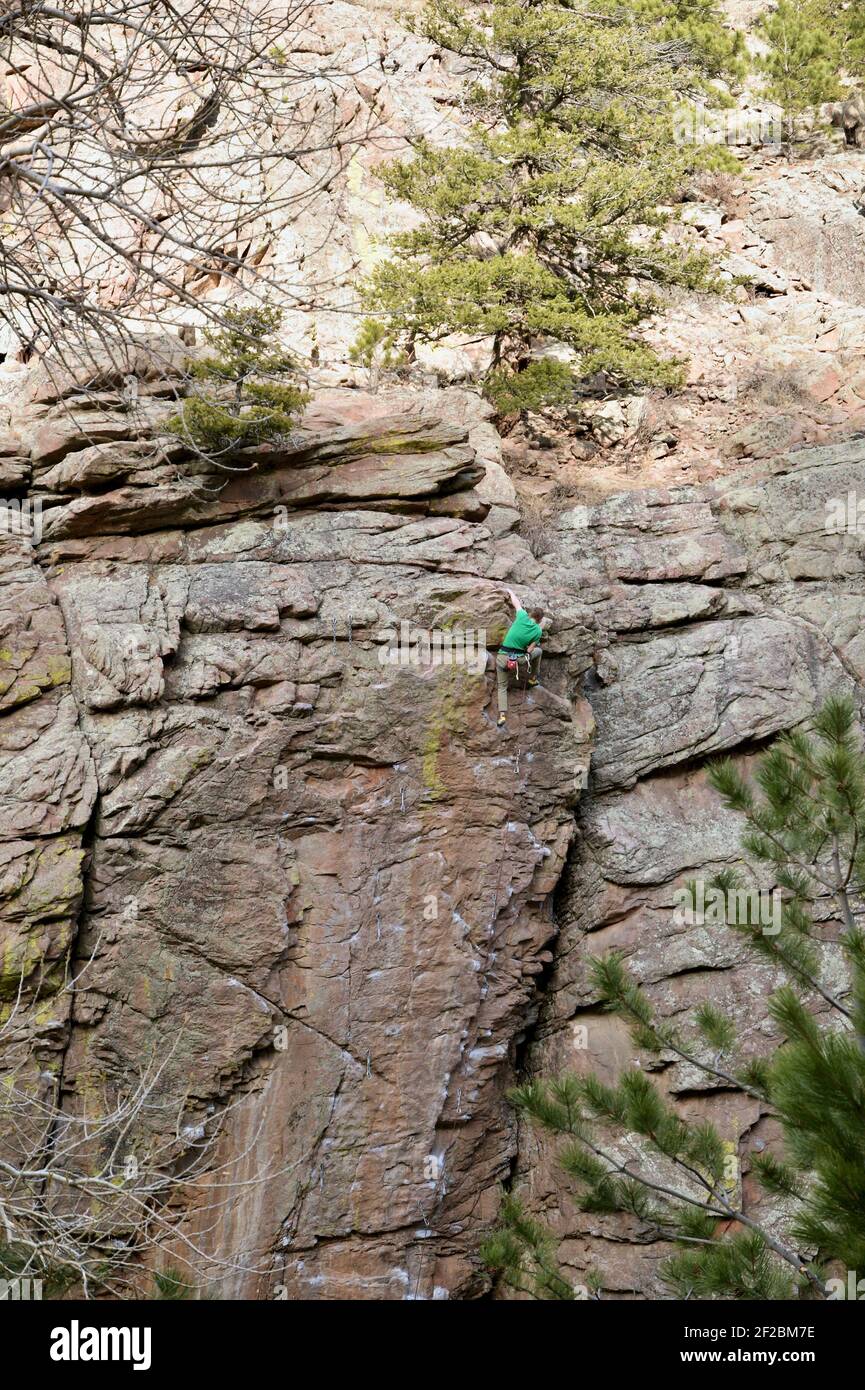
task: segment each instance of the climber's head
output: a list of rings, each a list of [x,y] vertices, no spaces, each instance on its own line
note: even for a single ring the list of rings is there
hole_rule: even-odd
[[[534,607],[529,610],[531,618],[537,623],[541,623],[544,617],[544,609],[541,607]]]

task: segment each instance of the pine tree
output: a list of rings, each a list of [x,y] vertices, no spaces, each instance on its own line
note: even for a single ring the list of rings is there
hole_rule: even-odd
[[[848,76],[861,78],[865,73],[865,8],[859,0],[815,0],[816,19],[835,40],[838,46],[840,66]]]
[[[152,1275],[155,1291],[152,1295],[153,1300],[166,1301],[181,1301],[189,1299],[195,1290],[193,1286],[189,1281],[177,1268],[171,1266],[163,1271],[153,1271]]]
[[[463,146],[441,149],[419,140],[411,160],[394,161],[379,170],[389,191],[424,216],[418,228],[391,238],[396,257],[379,264],[365,288],[364,303],[408,343],[434,342],[452,334],[493,341],[487,394],[504,409],[533,408],[570,399],[576,380],[603,370],[616,383],[674,384],[681,379],[680,363],[662,360],[639,336],[639,326],[657,309],[657,290],[668,286],[715,287],[708,259],[662,240],[668,217],[661,209],[678,199],[686,177],[709,152],[675,143],[672,118],[679,99],[705,85],[711,70],[734,60],[735,42],[722,28],[714,4],[685,0],[659,7],[650,1],[593,4],[588,14],[558,0],[493,0],[477,19],[456,0],[432,0],[418,25],[427,38],[469,59],[480,75],[465,98],[475,120]],[[533,347],[550,339],[567,345],[572,364],[532,358]]]
[[[214,351],[190,363],[189,372],[196,381],[211,383],[217,390],[200,390],[183,401],[180,412],[166,423],[170,432],[213,458],[287,435],[309,398],[307,393],[291,379],[296,372],[296,361],[276,340],[282,321],[282,311],[273,307],[227,308],[222,315],[223,325],[217,330],[205,330],[204,339]]]
[[[374,392],[378,389],[382,374],[400,372],[407,364],[406,353],[398,348],[395,334],[379,321],[368,316],[363,321],[355,341],[349,351],[349,359],[352,363],[365,368],[368,374],[370,389]]]
[[[0,1283],[13,1284],[17,1280],[39,1281],[41,1288],[38,1296],[48,1298],[61,1298],[75,1281],[75,1272],[56,1263],[42,1251],[27,1245],[8,1243],[0,1238]]]
[[[766,75],[766,95],[783,107],[789,143],[793,143],[796,121],[808,109],[835,98],[839,94],[838,71],[842,58],[841,47],[835,32],[826,23],[819,0],[780,0],[776,8],[761,16],[757,30],[769,47],[769,52],[759,60],[759,66]]]
[[[709,780],[727,808],[744,818],[743,853],[751,865],[762,865],[778,892],[767,912],[765,897],[738,873],[726,870],[711,881],[709,897],[720,928],[734,930],[788,978],[768,1004],[781,1043],[768,1057],[741,1058],[733,1021],[709,1004],[701,1007],[689,1032],[656,1018],[651,1005],[617,953],[592,962],[594,983],[606,1008],[628,1021],[636,1046],[651,1054],[690,1063],[714,1083],[757,1099],[780,1122],[784,1148],[753,1156],[753,1167],[761,1186],[781,1204],[784,1232],[770,1231],[741,1209],[737,1154],[710,1123],[688,1124],[641,1070],[628,1071],[611,1087],[593,1076],[529,1082],[512,1093],[516,1104],[537,1126],[565,1140],[558,1157],[574,1183],[577,1208],[594,1213],[629,1212],[655,1234],[679,1245],[662,1274],[675,1297],[768,1299],[846,1297],[846,1280],[831,1278],[838,1270],[865,1271],[865,937],[858,923],[865,892],[865,761],[851,701],[833,697],[815,717],[812,733],[785,734],[759,759],[753,781],[745,780],[732,760],[712,766]],[[503,1226],[483,1248],[489,1267],[515,1287],[539,1297],[569,1297],[567,1281],[554,1264],[549,1234],[529,1220],[513,1195],[503,1210]],[[835,939],[843,955],[848,982],[843,990],[830,980],[822,946]],[[700,911],[700,885],[688,888],[691,911]]]
[[[833,12],[838,34],[841,42],[844,67],[850,74],[861,78],[865,73],[865,11],[858,0],[853,0],[843,7],[836,5]]]
[[[660,40],[679,46],[680,51],[707,76],[727,79],[744,77],[747,65],[744,37],[741,32],[724,24],[722,15],[715,0],[630,0],[628,7],[640,19],[655,24]]]

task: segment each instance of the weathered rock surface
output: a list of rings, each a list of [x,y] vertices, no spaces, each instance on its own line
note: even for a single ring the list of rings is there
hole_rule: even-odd
[[[739,460],[769,460],[799,447],[841,442],[865,433],[865,307],[860,267],[865,225],[860,209],[861,154],[829,147],[789,164],[778,148],[743,152],[743,174],[698,180],[671,235],[711,254],[729,287],[724,297],[680,296],[653,323],[648,336],[662,352],[679,356],[687,362],[685,388],[673,394],[615,395],[568,412],[557,431],[546,426],[513,433],[505,442],[505,460],[522,492],[592,501],[639,486],[656,488],[708,481],[727,475]]]
[[[491,482],[496,499],[484,503],[472,489],[486,480],[471,434],[489,451],[483,416],[455,424],[418,407],[346,393],[319,401],[296,448],[250,459],[254,469],[202,498],[147,475],[116,488],[110,461],[150,460],[139,435],[103,452],[104,470],[71,434],[51,473],[41,546],[16,540],[6,563],[3,752],[7,1000],[22,972],[30,990],[72,942],[72,965],[88,969],[35,1054],[58,1073],[62,1104],[73,1114],[89,1095],[161,1057],[160,1109],[149,1123],[161,1139],[172,1105],[189,1131],[212,1109],[228,1108],[219,1150],[242,1189],[215,1223],[191,1211],[180,1231],[200,1244],[196,1281],[224,1296],[389,1298],[451,1296],[482,1288],[475,1255],[479,1223],[494,1213],[496,1184],[508,1175],[515,1142],[505,1091],[555,930],[550,905],[574,829],[572,808],[589,755],[591,716],[574,680],[591,662],[590,614],[576,597],[562,603],[545,689],[526,694],[511,736],[496,731],[484,661],[425,667],[385,659],[401,625],[500,637],[508,613],[502,580],[534,590],[540,568],[515,534],[506,479]],[[479,518],[497,512],[498,538]]]
[[[780,456],[708,486],[627,493],[566,513],[542,563],[515,531],[514,497],[482,409],[461,392],[322,395],[290,448],[250,455],[250,471],[207,492],[176,456],[162,473],[160,432],[144,429],[82,451],[71,433],[48,475],[34,468],[31,497],[45,501],[41,544],[10,527],[3,539],[2,713],[4,1017],[12,1016],[11,1062],[30,1061],[69,1113],[158,1055],[163,1067],[151,1138],[165,1138],[166,1117],[192,1135],[208,1115],[225,1114],[219,1150],[242,1194],[215,1215],[191,1203],[180,1221],[176,1258],[196,1242],[196,1282],[225,1297],[467,1297],[488,1287],[475,1253],[501,1181],[512,1178],[563,1237],[562,1255],[576,1278],[596,1264],[614,1294],[656,1293],[659,1250],[632,1223],[576,1217],[548,1148],[517,1129],[504,1092],[521,1070],[632,1065],[632,1046],[620,1026],[599,1013],[587,982],[587,956],[612,945],[624,949],[661,1009],[678,1017],[707,997],[733,1008],[748,1043],[764,1042],[766,977],[743,964],[737,943],[674,922],[673,891],[683,879],[737,859],[736,825],[720,817],[700,769],[717,752],[742,753],[805,719],[829,690],[862,685],[865,580],[855,496],[865,488],[865,450],[858,442]],[[417,630],[468,631],[496,645],[507,617],[504,582],[553,609],[541,690],[517,695],[508,736],[494,729],[492,676],[477,663],[415,666],[394,644]],[[719,1121],[743,1159],[764,1122],[755,1107],[707,1090],[671,1060],[658,1075],[662,1085]],[[20,435],[15,445],[32,468],[36,446]],[[575,1024],[588,1027],[588,1048],[574,1051]],[[87,963],[73,994],[58,986]]]
[[[585,514],[562,516],[559,565],[610,578],[591,607],[609,643],[587,688],[597,724],[592,771],[577,812],[578,833],[557,897],[560,932],[536,1030],[526,1055],[526,1072],[548,1076],[564,1070],[597,1071],[608,1080],[634,1064],[656,1068],[656,1080],[691,1116],[712,1118],[737,1158],[747,1209],[757,1211],[762,1198],[748,1177],[750,1153],[765,1141],[767,1121],[754,1103],[716,1087],[671,1054],[658,1064],[638,1052],[624,1024],[601,1011],[589,981],[588,958],[620,949],[661,1014],[682,1024],[707,999],[733,1014],[743,1048],[766,1053],[772,1047],[765,998],[777,983],[728,929],[677,921],[675,889],[741,861],[737,819],[723,813],[704,776],[705,761],[719,752],[747,759],[779,730],[800,726],[830,691],[847,690],[863,705],[863,536],[854,501],[865,490],[865,445],[858,443],[790,454],[746,478],[741,472],[711,487],[615,498]],[[561,1237],[560,1254],[575,1283],[597,1268],[608,1296],[663,1297],[656,1266],[669,1251],[633,1218],[586,1216],[575,1211],[549,1141],[523,1132],[514,1184]]]
[[[596,1265],[610,1294],[654,1296],[663,1248],[633,1221],[577,1216],[549,1146],[518,1130],[504,1092],[518,1074],[591,1067],[610,1075],[638,1060],[624,1028],[600,1012],[588,983],[587,956],[618,946],[666,1015],[682,1019],[706,997],[734,1011],[746,1047],[771,1046],[764,999],[772,984],[726,935],[677,925],[671,908],[678,883],[738,859],[738,834],[705,785],[705,759],[726,751],[748,758],[765,739],[803,722],[830,689],[863,690],[865,582],[858,500],[865,486],[865,327],[856,151],[797,164],[755,156],[752,181],[694,190],[682,235],[722,256],[729,300],[678,299],[655,325],[658,343],[691,359],[686,389],[674,397],[598,401],[554,442],[509,438],[507,464],[518,481],[580,501],[536,557],[519,533],[517,496],[489,418],[466,391],[319,389],[360,375],[344,361],[357,326],[355,286],[406,211],[386,204],[374,166],[421,135],[449,141],[459,121],[457,62],[401,29],[387,7],[331,2],[313,7],[301,62],[346,73],[336,115],[345,145],[307,160],[303,187],[322,189],[290,225],[252,229],[269,276],[293,289],[288,338],[306,353],[313,322],[327,367],[299,434],[230,477],[204,470],[163,432],[179,339],[84,382],[5,362],[0,373],[0,493],[41,506],[38,536],[6,505],[0,530],[0,885],[2,1062],[71,1116],[159,1059],[160,1094],[133,1145],[197,1134],[204,1120],[223,1116],[219,1155],[232,1186],[230,1200],[209,1209],[206,1192],[180,1210],[174,1259],[200,1288],[228,1298],[463,1298],[489,1289],[475,1252],[509,1180],[561,1236],[561,1255],[576,1281]],[[508,583],[553,609],[540,690],[516,695],[509,735],[496,732],[492,675],[473,663],[427,666],[383,659],[405,628],[502,636]],[[691,1112],[712,1115],[737,1151],[749,1204],[748,1151],[767,1129],[756,1107],[706,1085],[670,1058],[656,1079]],[[448,344],[437,358],[459,377],[473,352]],[[749,20],[763,4],[729,0],[732,17]]]

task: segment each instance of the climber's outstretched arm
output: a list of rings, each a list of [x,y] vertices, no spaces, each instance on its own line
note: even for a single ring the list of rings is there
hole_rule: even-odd
[[[516,612],[520,610],[522,606],[512,589],[507,589],[508,596]]]

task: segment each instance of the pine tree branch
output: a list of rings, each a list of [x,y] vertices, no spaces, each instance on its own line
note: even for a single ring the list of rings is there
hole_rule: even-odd
[[[695,1174],[714,1200],[723,1207],[723,1215],[749,1228],[764,1239],[768,1247],[801,1275],[805,1275],[814,1289],[823,1298],[828,1297],[828,1290],[809,1268],[804,1258],[774,1238],[764,1227],[741,1211],[736,1209],[699,1174]],[[669,1188],[638,1173],[634,1173],[625,1165],[620,1164],[609,1155],[592,1145],[593,1151],[612,1165],[614,1169],[645,1187],[671,1200],[687,1204],[718,1218],[722,1215],[715,1207],[676,1189]],[[687,1164],[670,1155],[666,1155],[681,1167],[690,1172]]]
[[[856,925],[849,899],[846,884],[839,884],[835,896],[843,918],[847,935],[852,936],[856,930]],[[856,1030],[857,1043],[861,1052],[865,1053],[865,1036],[861,1031]],[[837,848],[836,844],[835,861],[838,866],[840,877],[840,866]],[[847,1017],[852,1019],[852,1014],[845,1010]]]

